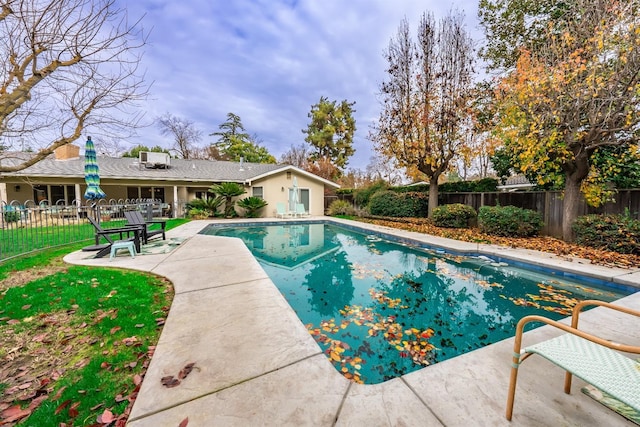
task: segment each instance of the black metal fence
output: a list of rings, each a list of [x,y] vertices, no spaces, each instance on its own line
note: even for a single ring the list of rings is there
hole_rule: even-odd
[[[66,205],[62,203],[50,204],[45,200],[37,203],[33,201],[20,202],[16,201],[0,204],[0,262],[22,254],[72,243],[92,240],[95,235],[95,228],[86,220],[89,216],[98,219],[104,228],[119,227],[125,224],[124,212],[130,210],[140,210],[147,219],[166,216],[170,213],[169,206],[156,200],[143,199],[100,201],[96,203],[81,204],[77,203]]]

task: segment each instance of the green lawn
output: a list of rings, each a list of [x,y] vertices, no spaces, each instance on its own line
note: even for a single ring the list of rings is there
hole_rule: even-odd
[[[0,367],[0,424],[19,421],[28,426],[89,425],[111,419],[122,424],[126,421],[158,339],[173,297],[173,288],[168,281],[150,274],[115,269],[64,265],[63,256],[84,246],[86,241],[65,246],[46,249],[0,264]],[[168,230],[188,220],[169,220]],[[52,226],[51,235],[58,233]],[[77,230],[68,235],[79,235]],[[35,246],[41,240],[33,240]]]

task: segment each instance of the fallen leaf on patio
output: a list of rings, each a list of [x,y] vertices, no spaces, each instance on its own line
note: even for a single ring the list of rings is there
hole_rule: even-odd
[[[178,427],[186,427],[188,424],[188,417],[184,419],[180,422],[180,423]]]
[[[178,374],[179,379],[185,379],[191,372],[192,371],[195,364],[196,363],[190,363],[186,365],[185,366]]]
[[[161,378],[161,384],[164,386],[168,388],[172,388],[177,386],[180,384],[180,380],[176,378],[173,376],[166,376]]]

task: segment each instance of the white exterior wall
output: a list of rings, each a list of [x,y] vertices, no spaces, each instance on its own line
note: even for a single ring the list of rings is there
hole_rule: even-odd
[[[263,198],[269,203],[262,212],[262,217],[276,217],[276,207],[277,203],[283,203],[288,207],[289,195],[289,190],[293,185],[293,177],[296,177],[298,188],[309,190],[309,214],[313,216],[320,216],[324,215],[324,187],[323,183],[310,179],[303,175],[291,171],[289,174],[286,172],[270,176],[262,180],[252,182],[252,187],[263,187]],[[251,195],[252,190],[249,188],[247,196]]]

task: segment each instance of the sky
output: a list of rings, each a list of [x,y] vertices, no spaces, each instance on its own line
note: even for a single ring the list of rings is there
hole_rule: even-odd
[[[148,123],[166,113],[192,121],[203,134],[202,147],[217,140],[211,135],[231,112],[240,117],[247,133],[254,135],[277,158],[294,146],[305,143],[302,129],[308,128],[310,107],[324,96],[330,100],[355,102],[356,131],[354,138],[355,155],[349,159],[348,168],[364,169],[374,153],[368,135],[380,112],[379,87],[386,77],[383,53],[394,36],[402,19],[407,18],[413,33],[423,12],[432,12],[437,20],[452,8],[464,12],[468,30],[474,39],[478,39],[477,0],[436,1],[396,0],[141,0],[134,2],[118,0],[127,11],[130,19],[142,17],[142,26],[149,34],[142,63],[148,81],[152,81],[149,99],[140,105]],[[172,137],[162,136],[158,127],[153,124],[138,131],[139,137],[120,142],[126,151],[137,144],[170,147]]]

